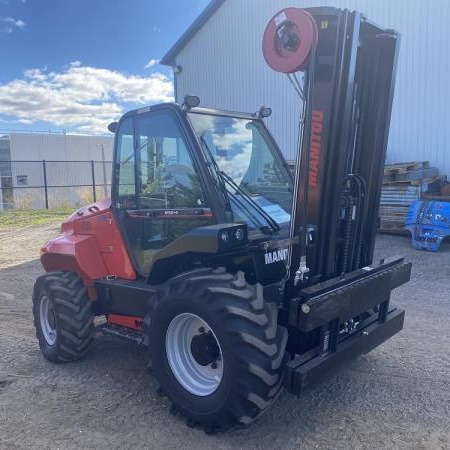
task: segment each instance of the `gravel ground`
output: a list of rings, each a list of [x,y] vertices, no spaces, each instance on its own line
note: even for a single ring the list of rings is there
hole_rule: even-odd
[[[57,365],[45,361],[41,355],[34,334],[31,313],[31,293],[34,280],[43,271],[37,258],[39,248],[45,239],[58,232],[54,227],[41,227],[12,232],[0,231],[0,449],[34,448],[45,449],[91,448],[95,449],[132,448],[204,448],[229,449],[233,448],[358,449],[403,448],[438,449],[450,448],[450,335],[449,331],[450,305],[449,285],[450,275],[450,245],[443,245],[439,253],[426,253],[412,250],[409,239],[402,237],[378,236],[376,256],[404,255],[413,262],[413,276],[410,283],[394,291],[392,301],[407,310],[405,328],[400,334],[357,361],[299,399],[285,392],[273,407],[255,423],[247,428],[235,429],[225,434],[206,436],[202,430],[188,428],[181,417],[171,416],[168,399],[156,395],[157,381],[146,372],[146,350],[118,338],[98,336],[89,357],[77,363]]]

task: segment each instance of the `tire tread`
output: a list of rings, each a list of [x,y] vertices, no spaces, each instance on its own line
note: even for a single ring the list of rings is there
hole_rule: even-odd
[[[94,332],[93,313],[90,300],[87,294],[87,289],[78,275],[71,272],[60,272],[51,272],[40,277],[36,281],[33,294],[33,309],[34,323],[39,344],[45,358],[53,362],[65,362],[77,360],[83,357],[89,349],[93,339]],[[40,328],[40,318],[39,313],[40,297],[45,294],[53,304],[59,328],[55,344],[51,346],[47,344]]]
[[[268,409],[282,391],[283,385],[283,365],[287,340],[287,328],[278,325],[278,307],[275,303],[265,302],[263,295],[263,288],[260,284],[252,285],[247,283],[243,271],[232,275],[223,268],[217,269],[205,269],[190,276],[180,277],[165,284],[154,302],[147,321],[151,332],[152,321],[158,321],[157,312],[160,304],[168,304],[177,292],[181,296],[206,303],[225,325],[233,339],[234,352],[239,363],[239,380],[231,402],[213,418],[194,413],[192,409],[181,404],[179,398],[170,392],[164,379],[159,380],[169,398],[178,410],[182,412],[190,423],[200,423],[205,430],[223,431],[237,424],[247,425]],[[157,351],[150,346],[150,358]]]

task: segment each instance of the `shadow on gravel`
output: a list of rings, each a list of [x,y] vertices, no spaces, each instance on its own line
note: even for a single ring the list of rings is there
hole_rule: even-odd
[[[44,273],[44,269],[42,267],[39,258],[37,258],[29,261],[23,262],[19,264],[7,267],[0,267],[0,276],[4,277],[4,282],[6,286],[8,280],[7,276],[10,276],[26,279],[27,282],[33,284],[34,282],[34,278],[27,278],[26,275],[33,276],[38,276]],[[3,287],[3,282],[1,286]]]

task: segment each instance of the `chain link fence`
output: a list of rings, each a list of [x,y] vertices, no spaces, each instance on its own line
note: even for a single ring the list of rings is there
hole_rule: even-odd
[[[74,208],[106,198],[110,196],[112,165],[112,161],[58,161],[43,160],[39,161],[0,161],[0,211],[19,209],[24,210],[36,210]]]

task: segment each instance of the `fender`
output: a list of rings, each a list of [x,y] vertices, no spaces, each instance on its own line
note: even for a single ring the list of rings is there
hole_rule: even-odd
[[[135,271],[116,222],[111,212],[110,200],[105,200],[79,209],[62,224],[62,231],[61,235],[47,242],[41,250],[41,262],[46,272],[64,270],[77,273],[82,279],[89,292],[90,298],[96,300],[97,296],[93,281],[104,278],[120,278],[128,280],[136,279]]]

